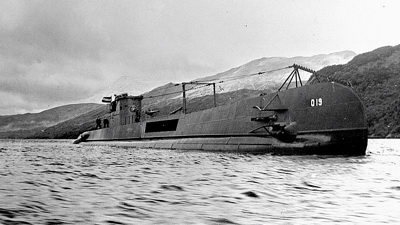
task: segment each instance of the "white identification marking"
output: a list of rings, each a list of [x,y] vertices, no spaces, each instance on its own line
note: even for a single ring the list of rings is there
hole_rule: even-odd
[[[323,100],[322,102],[322,98],[314,98],[316,99],[311,99],[310,103],[311,107],[322,106]]]

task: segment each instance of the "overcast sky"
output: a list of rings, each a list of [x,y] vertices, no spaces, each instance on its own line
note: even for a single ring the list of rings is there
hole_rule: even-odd
[[[122,76],[126,76],[152,83],[154,87],[170,82],[181,82],[218,73],[262,57],[283,57],[308,56],[350,50],[359,54],[383,46],[400,44],[400,1],[302,0],[220,1],[182,0],[104,1],[100,0],[86,1],[81,0],[7,1],[0,0],[0,115],[35,112],[83,99]]]

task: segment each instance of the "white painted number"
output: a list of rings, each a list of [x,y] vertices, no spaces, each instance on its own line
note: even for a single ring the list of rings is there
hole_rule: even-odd
[[[311,105],[310,103],[311,107],[319,106],[322,106],[322,98],[317,98],[315,99],[311,99]]]

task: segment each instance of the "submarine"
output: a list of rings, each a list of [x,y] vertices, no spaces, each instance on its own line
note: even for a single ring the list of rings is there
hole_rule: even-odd
[[[109,126],[84,132],[74,141],[75,144],[116,146],[138,148],[224,152],[283,155],[335,155],[354,156],[365,155],[368,141],[368,134],[365,109],[362,102],[349,83],[342,82],[328,77],[326,81],[322,81],[323,76],[310,69],[294,64],[286,68],[294,68],[292,72],[277,91],[273,93],[264,93],[245,99],[217,106],[215,91],[215,83],[195,82],[182,83],[182,107],[167,115],[159,116],[153,116],[157,111],[142,111],[142,104],[143,96],[133,96],[125,93],[105,100],[108,104],[109,110],[107,117],[109,121]],[[189,84],[204,84],[213,86],[214,94],[214,107],[199,111],[188,113],[186,102],[186,92],[185,86]],[[299,69],[312,73],[313,80],[303,84],[300,78]]]

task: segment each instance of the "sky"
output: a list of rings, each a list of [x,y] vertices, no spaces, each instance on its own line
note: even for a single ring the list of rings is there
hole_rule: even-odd
[[[61,105],[74,103],[91,95],[123,76],[127,76],[131,79],[150,83],[154,88],[169,82],[183,82],[219,73],[263,57],[284,57],[307,56],[350,50],[358,54],[370,51],[383,46],[394,46],[400,44],[400,30],[397,25],[400,20],[400,1],[360,0],[250,0],[245,1],[229,0],[117,0],[113,1],[105,0],[0,0],[0,115],[35,113]]]

